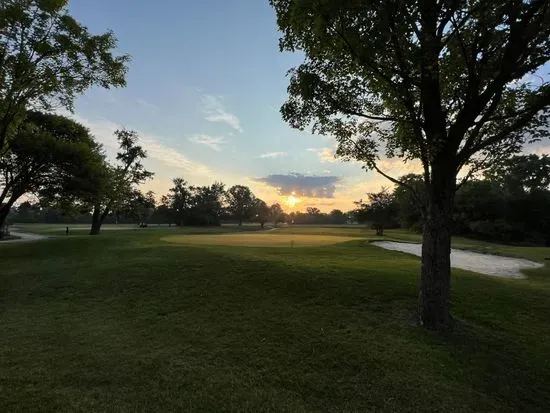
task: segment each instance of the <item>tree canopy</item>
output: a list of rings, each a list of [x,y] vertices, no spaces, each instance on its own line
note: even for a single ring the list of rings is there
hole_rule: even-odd
[[[101,149],[85,127],[66,117],[34,111],[27,112],[25,123],[18,126],[10,151],[0,159],[0,168],[2,189],[0,193],[0,204],[6,203],[0,210],[0,225],[1,227],[11,207],[19,198],[28,193],[61,193],[68,184],[75,184],[78,177],[92,175],[101,164],[102,160]]]
[[[304,62],[290,71],[289,97],[281,110],[283,118],[294,127],[302,129],[311,127],[314,132],[334,136],[338,142],[337,156],[362,162],[367,169],[374,169],[395,183],[407,185],[381,169],[378,161],[382,156],[421,161],[426,197],[424,216],[419,322],[432,329],[445,330],[453,327],[450,311],[450,255],[452,214],[459,171],[466,171],[466,177],[495,164],[520,151],[523,145],[548,135],[550,82],[527,77],[550,60],[550,3],[546,0],[519,1],[396,0],[365,1],[347,0],[269,0],[277,15],[277,22],[282,34],[279,47],[284,51],[301,51],[305,56]]]
[[[75,97],[94,85],[106,88],[113,86],[124,86],[129,56],[112,54],[118,44],[112,31],[97,35],[91,34],[86,27],[74,19],[68,12],[68,0],[3,0],[0,15],[0,152],[4,149],[9,136],[19,121],[24,118],[28,105],[39,106],[46,110],[58,105],[71,109]]]

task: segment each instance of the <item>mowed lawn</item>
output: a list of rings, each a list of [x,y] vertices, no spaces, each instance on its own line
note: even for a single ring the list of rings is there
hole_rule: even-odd
[[[288,228],[249,236],[293,237],[340,237],[337,243],[292,248],[286,239],[277,246],[198,245],[190,239],[240,230],[228,227],[208,230],[167,228],[125,231],[107,231],[96,237],[76,235],[28,244],[0,245],[0,412],[547,412],[550,405],[550,268],[529,271],[527,281],[494,278],[453,270],[453,313],[459,321],[459,329],[451,335],[430,334],[414,324],[420,263],[418,258],[370,246],[373,232],[358,228]],[[458,239],[458,245],[541,260],[550,256],[550,248],[510,248]],[[417,239],[416,235],[389,231],[386,238]],[[58,232],[41,226],[41,232]]]

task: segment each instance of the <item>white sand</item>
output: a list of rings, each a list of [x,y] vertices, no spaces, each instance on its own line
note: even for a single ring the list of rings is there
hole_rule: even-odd
[[[521,273],[521,269],[538,268],[545,266],[529,260],[478,253],[464,250],[451,249],[451,266],[457,268],[492,276],[519,279],[527,278]],[[406,243],[386,241],[378,241],[371,244],[387,249],[403,252],[419,256],[421,256],[421,244]]]

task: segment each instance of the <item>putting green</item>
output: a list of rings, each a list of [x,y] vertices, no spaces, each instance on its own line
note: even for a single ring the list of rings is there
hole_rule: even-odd
[[[318,235],[305,235],[252,233],[240,234],[216,234],[194,235],[178,235],[163,237],[161,240],[173,243],[191,245],[214,245],[237,246],[262,247],[304,247],[336,244],[353,240],[357,240],[357,237]]]

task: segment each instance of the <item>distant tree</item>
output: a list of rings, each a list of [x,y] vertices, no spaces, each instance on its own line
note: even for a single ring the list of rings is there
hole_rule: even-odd
[[[0,184],[2,189],[0,193],[0,226],[1,228],[11,208],[23,194],[50,191],[56,191],[68,181],[72,181],[77,177],[90,174],[103,161],[99,145],[95,142],[86,128],[70,119],[62,116],[33,111],[28,113],[25,123],[19,125],[13,134],[15,138],[12,143],[10,151],[0,159]]]
[[[270,214],[270,209],[266,203],[263,200],[256,198],[254,204],[254,210],[255,220],[260,223],[262,229],[263,228],[264,228],[265,223],[269,220]]]
[[[336,224],[344,224],[346,223],[348,219],[347,215],[342,212],[342,211],[338,209],[335,209],[330,212],[330,217],[331,223]]]
[[[280,222],[281,222],[281,218],[283,214],[283,210],[279,203],[274,203],[276,204],[271,205],[269,209],[269,216],[270,218],[273,222],[275,226]]]
[[[318,208],[314,207],[307,207],[306,210],[307,214],[311,216],[318,216],[322,213],[321,212]]]
[[[146,153],[138,143],[139,137],[137,133],[133,131],[123,130],[116,130],[115,134],[119,143],[119,150],[116,158],[118,162],[113,165],[106,165],[106,172],[100,186],[99,184],[88,197],[93,209],[90,235],[98,235],[102,225],[108,215],[114,211],[120,210],[124,204],[131,198],[136,185],[140,184],[151,178],[154,174],[145,169],[142,162],[146,157]]]
[[[225,195],[224,184],[220,182],[216,182],[210,186],[191,187],[192,198],[191,199],[191,211],[189,222],[192,225],[198,225],[215,226],[220,225],[220,221],[224,210],[224,201]]]
[[[146,227],[154,213],[156,204],[155,195],[153,191],[149,191],[144,194],[138,189],[134,189],[131,194],[131,196],[127,199],[120,212],[124,215],[130,218],[141,227]]]
[[[504,190],[512,195],[519,196],[536,191],[548,190],[550,186],[550,156],[546,155],[539,156],[534,154],[529,155],[523,155],[515,156],[498,165],[495,165],[485,172],[486,179],[496,183]]]
[[[227,209],[232,216],[238,220],[240,227],[243,221],[252,217],[254,212],[255,198],[249,187],[240,185],[236,185],[228,189],[226,194],[227,202]]]
[[[185,225],[189,218],[190,210],[192,206],[192,193],[186,181],[181,178],[176,178],[172,180],[174,186],[169,190],[169,194],[163,197],[162,203],[170,209],[173,219],[176,225],[181,226]]]
[[[369,1],[343,0],[337,1],[269,0],[276,12],[278,25],[282,35],[280,49],[304,54],[303,62],[291,71],[288,102],[282,107],[283,118],[296,128],[313,127],[314,132],[334,136],[338,142],[337,155],[363,162],[366,168],[375,170],[397,184],[405,184],[384,172],[378,160],[384,155],[418,160],[422,165],[426,198],[421,269],[420,320],[428,329],[447,330],[453,326],[450,310],[450,255],[453,209],[458,173],[465,167],[471,174],[498,163],[519,151],[524,143],[547,136],[550,101],[550,84],[544,81],[526,82],[525,76],[534,72],[550,61],[550,3],[546,0],[401,1],[391,0]]]
[[[117,46],[116,39],[112,32],[96,35],[89,34],[88,29],[69,15],[67,0],[3,0],[1,4],[0,19],[1,34],[0,41],[0,155],[10,140],[16,137],[13,133],[18,124],[25,118],[27,108],[30,104],[48,109],[53,106],[61,106],[71,109],[75,97],[92,86],[98,86],[106,88],[125,85],[126,66],[129,60],[128,55],[114,56],[113,52]]]
[[[394,221],[396,216],[396,211],[393,194],[386,188],[382,188],[381,192],[375,193],[368,193],[368,202],[364,204],[362,201],[359,201],[361,208],[366,219],[367,220],[372,222],[377,235],[382,236],[384,235],[384,229]]]

